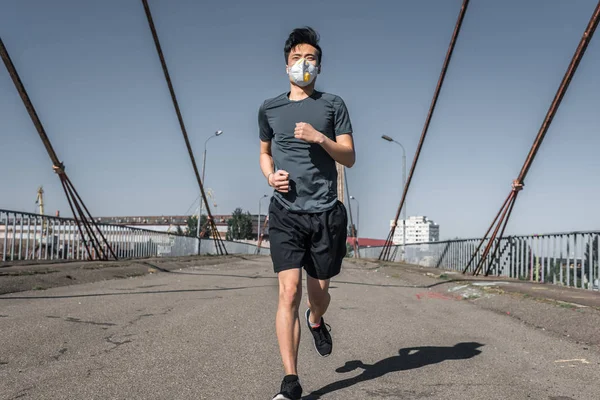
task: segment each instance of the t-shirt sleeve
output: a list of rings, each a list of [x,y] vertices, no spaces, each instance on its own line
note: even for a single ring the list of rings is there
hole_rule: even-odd
[[[266,113],[265,108],[264,102],[259,109],[258,114],[259,136],[261,140],[266,142],[272,140],[273,136],[273,131],[269,123]]]
[[[334,102],[335,132],[336,136],[344,134],[352,134],[352,126],[350,117],[346,106],[344,100],[337,96]]]

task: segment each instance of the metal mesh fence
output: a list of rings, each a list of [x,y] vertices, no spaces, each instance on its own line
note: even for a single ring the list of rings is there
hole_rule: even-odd
[[[599,258],[600,248],[600,231],[586,232],[556,233],[540,235],[508,236],[500,240],[497,254],[493,262],[489,256],[483,262],[483,272],[490,270],[490,275],[501,276],[530,281],[550,283],[591,290],[599,290],[600,268]],[[392,248],[392,260],[397,262],[402,261],[410,264],[461,271],[466,267],[480,242],[480,239],[465,239],[417,244],[397,245]],[[359,248],[359,253],[362,258],[378,259],[383,247]],[[480,255],[483,251],[483,245],[467,271],[472,273],[481,259]]]
[[[62,218],[5,210],[0,210],[0,262],[31,260],[92,260],[100,259],[99,250],[89,246],[89,256],[85,243],[88,239],[86,235],[82,235],[74,219]],[[187,256],[198,254],[198,239],[174,234],[108,224],[98,224],[98,230],[104,235],[115,254],[120,259]],[[269,248],[259,248],[254,245],[245,243],[226,241],[225,245],[229,254],[254,254],[269,255]],[[200,241],[200,254],[217,254],[213,239],[204,239]]]

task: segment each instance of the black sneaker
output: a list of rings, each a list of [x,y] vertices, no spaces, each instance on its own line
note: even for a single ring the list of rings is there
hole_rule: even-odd
[[[280,391],[272,400],[301,400],[303,390],[301,386],[297,375],[286,375],[282,381]]]
[[[310,325],[309,319],[310,313],[310,309],[307,309],[305,314],[307,325],[309,329],[313,336],[315,349],[322,357],[326,357],[330,355],[332,351],[332,339],[329,333],[330,326],[325,324],[323,317],[321,317],[320,326],[313,329]]]

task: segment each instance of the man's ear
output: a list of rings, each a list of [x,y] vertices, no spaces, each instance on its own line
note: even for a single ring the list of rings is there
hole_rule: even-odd
[[[322,73],[321,72],[321,65],[319,64],[318,68],[317,66],[318,70],[318,74]]]

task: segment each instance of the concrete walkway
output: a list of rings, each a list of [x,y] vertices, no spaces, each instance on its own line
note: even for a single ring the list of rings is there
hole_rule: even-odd
[[[171,272],[159,272],[148,275],[0,295],[0,399],[270,399],[277,391],[283,373],[274,330],[274,316],[277,298],[277,283],[268,258],[249,257],[210,262],[206,260],[188,261],[181,270],[171,267]],[[341,275],[332,284],[333,301],[326,320],[331,326],[335,352],[326,359],[318,357],[304,329],[300,354],[300,375],[307,399],[543,399],[547,400],[596,399],[600,385],[599,312],[589,307],[567,307],[508,294],[489,286],[485,288],[440,280],[413,270],[362,262],[347,262]],[[583,334],[579,339],[562,331],[575,323]]]

